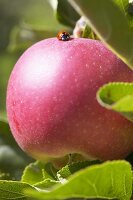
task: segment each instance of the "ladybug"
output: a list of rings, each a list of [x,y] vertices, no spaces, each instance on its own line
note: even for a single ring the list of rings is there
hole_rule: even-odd
[[[62,31],[60,32],[59,32],[57,36],[58,40],[65,41],[71,40],[70,39],[70,34],[68,32]]]

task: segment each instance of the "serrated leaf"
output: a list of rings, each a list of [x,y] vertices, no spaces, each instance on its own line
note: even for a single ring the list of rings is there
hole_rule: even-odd
[[[85,16],[88,20],[89,25],[103,42],[118,56],[133,69],[133,42],[132,38],[133,34],[132,30],[130,27],[125,15],[123,13],[115,4],[113,1],[109,0],[100,0],[100,2],[97,6],[97,0],[69,0],[69,1],[73,6],[80,14]]]
[[[45,199],[56,199],[58,200],[70,198],[86,198],[90,199],[94,198],[109,199],[130,200],[132,192],[132,174],[131,167],[129,163],[125,161],[113,161],[111,162],[107,162],[103,164],[97,165],[95,165],[80,171],[71,176],[69,180],[62,185],[56,186],[52,191],[48,192],[43,192],[27,191],[26,193],[35,198],[44,200]]]
[[[99,103],[103,106],[108,109],[111,109],[118,112],[130,120],[133,121],[133,83],[125,83],[119,82],[117,83],[113,82],[115,83],[110,83],[105,85],[98,90],[97,95],[97,99]]]
[[[47,163],[45,164],[39,161],[34,162],[36,163],[32,163],[26,167],[23,173],[23,175],[21,181],[24,182],[28,183],[32,185],[36,184],[40,182],[42,182],[46,179],[49,179],[54,180],[55,178],[54,169],[55,171],[55,169],[51,163]]]
[[[92,161],[83,161],[77,162],[67,165],[58,171],[57,174],[58,179],[62,181],[63,180],[67,178],[76,172],[87,167],[92,165],[101,163],[100,161],[96,160]]]
[[[33,187],[28,184],[14,181],[0,181],[0,199],[2,200],[6,199],[7,200],[28,200],[30,199],[26,196],[28,195],[25,195],[23,191],[27,189],[34,189]]]

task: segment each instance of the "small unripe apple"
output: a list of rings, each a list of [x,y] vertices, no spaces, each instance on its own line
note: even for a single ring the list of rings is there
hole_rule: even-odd
[[[7,112],[10,126],[13,134],[17,142],[21,148],[33,157],[37,159],[54,158],[62,157],[71,153],[77,153],[89,158],[97,158],[102,160],[123,158],[133,151],[133,123],[116,113],[100,106],[96,99],[96,93],[99,87],[106,83],[114,81],[133,82],[133,72],[119,59],[111,52],[99,41],[80,38],[74,39],[67,41],[59,41],[56,37],[38,42],[27,50],[20,58],[16,64],[11,74],[8,86],[7,95]]]

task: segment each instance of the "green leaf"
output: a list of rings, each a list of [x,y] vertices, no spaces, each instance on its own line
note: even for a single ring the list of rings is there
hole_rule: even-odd
[[[125,83],[119,82],[116,82],[112,83],[106,84],[98,90],[97,95],[97,99],[99,103],[103,106],[108,109],[111,109],[118,112],[130,120],[133,121],[133,83]]]
[[[129,3],[129,0],[113,0],[114,2],[114,4],[115,2],[118,7],[119,5],[119,7],[126,17],[130,26],[132,27],[133,25],[133,14],[130,13],[130,8],[131,10],[132,3]]]
[[[77,21],[73,31],[73,36],[74,38],[78,38],[82,37],[83,38],[98,39],[98,37],[96,35],[88,25],[87,22],[86,18],[83,16],[81,17],[79,17],[81,18]]]
[[[23,173],[22,180],[20,181],[28,183],[32,185],[36,184],[40,182],[45,181],[43,180],[50,178],[48,179],[54,180],[55,178],[55,169],[51,163],[47,163],[45,164],[39,161],[34,162],[36,163],[32,163],[26,167]]]
[[[56,12],[56,16],[59,22],[65,25],[69,26],[73,28],[75,25],[77,21],[80,17],[80,16],[68,2],[67,0],[63,1],[65,0],[58,0],[57,8]]]
[[[78,171],[87,167],[95,164],[99,164],[101,162],[97,160],[93,160],[95,161],[82,161],[73,163],[69,165],[67,165],[61,169],[57,172],[57,176],[58,178],[61,182],[65,180],[64,179],[68,178],[68,177]]]
[[[34,183],[34,187],[44,190],[50,191],[51,189],[52,191],[52,187],[55,186],[55,185],[60,183],[61,182],[57,181],[47,178],[49,179],[45,179],[44,181],[36,183],[35,185]]]
[[[69,1],[73,6],[80,14],[80,15],[84,15],[88,20],[89,25],[94,31],[102,41],[104,41],[111,50],[120,57],[123,61],[129,65],[132,70],[133,68],[133,39],[132,41],[133,34],[126,17],[123,13],[113,1],[109,0],[100,0],[100,3],[98,4],[97,0],[69,0]]]
[[[22,192],[26,189],[34,189],[33,187],[28,184],[15,181],[0,181],[0,199],[3,200],[5,199],[8,200],[6,199],[11,200],[29,200],[29,198]]]
[[[126,16],[127,16],[128,10],[129,1],[127,0],[112,0],[121,10],[124,14]]]
[[[86,38],[95,39],[94,33],[93,32],[89,26],[87,25],[86,25],[82,35],[83,38]]]
[[[35,198],[44,200],[45,199],[58,199],[58,200],[70,198],[90,198],[90,199],[94,198],[109,199],[130,200],[132,192],[132,174],[131,167],[129,163],[125,161],[113,161],[111,162],[107,162],[103,164],[97,165],[92,166],[78,172],[71,176],[68,180],[68,181],[61,185],[54,187],[52,191],[48,192],[27,191],[26,193]]]
[[[9,127],[7,123],[3,122],[0,121],[0,171],[2,171],[2,173],[8,174],[8,178],[6,175],[5,178],[5,179],[9,178],[14,180],[19,180],[21,176],[23,170],[28,163],[32,161],[32,159],[27,156],[18,146],[13,137],[10,131]],[[5,177],[1,178],[4,179],[4,178]]]

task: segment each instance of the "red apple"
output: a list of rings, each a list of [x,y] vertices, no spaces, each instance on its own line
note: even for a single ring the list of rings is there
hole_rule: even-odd
[[[55,38],[50,38],[37,43],[30,48],[20,57],[13,70],[9,81],[7,93],[7,110],[9,122],[13,134],[17,142],[21,148],[36,159],[55,158],[64,156],[71,153],[79,153],[88,158],[92,157],[104,160],[111,159],[118,159],[123,158],[133,150],[133,123],[113,111],[107,110],[99,105],[96,99],[96,93],[99,87],[106,83],[113,81],[124,81],[133,82],[133,72],[119,59],[111,52],[99,41],[80,38],[63,42]]]

